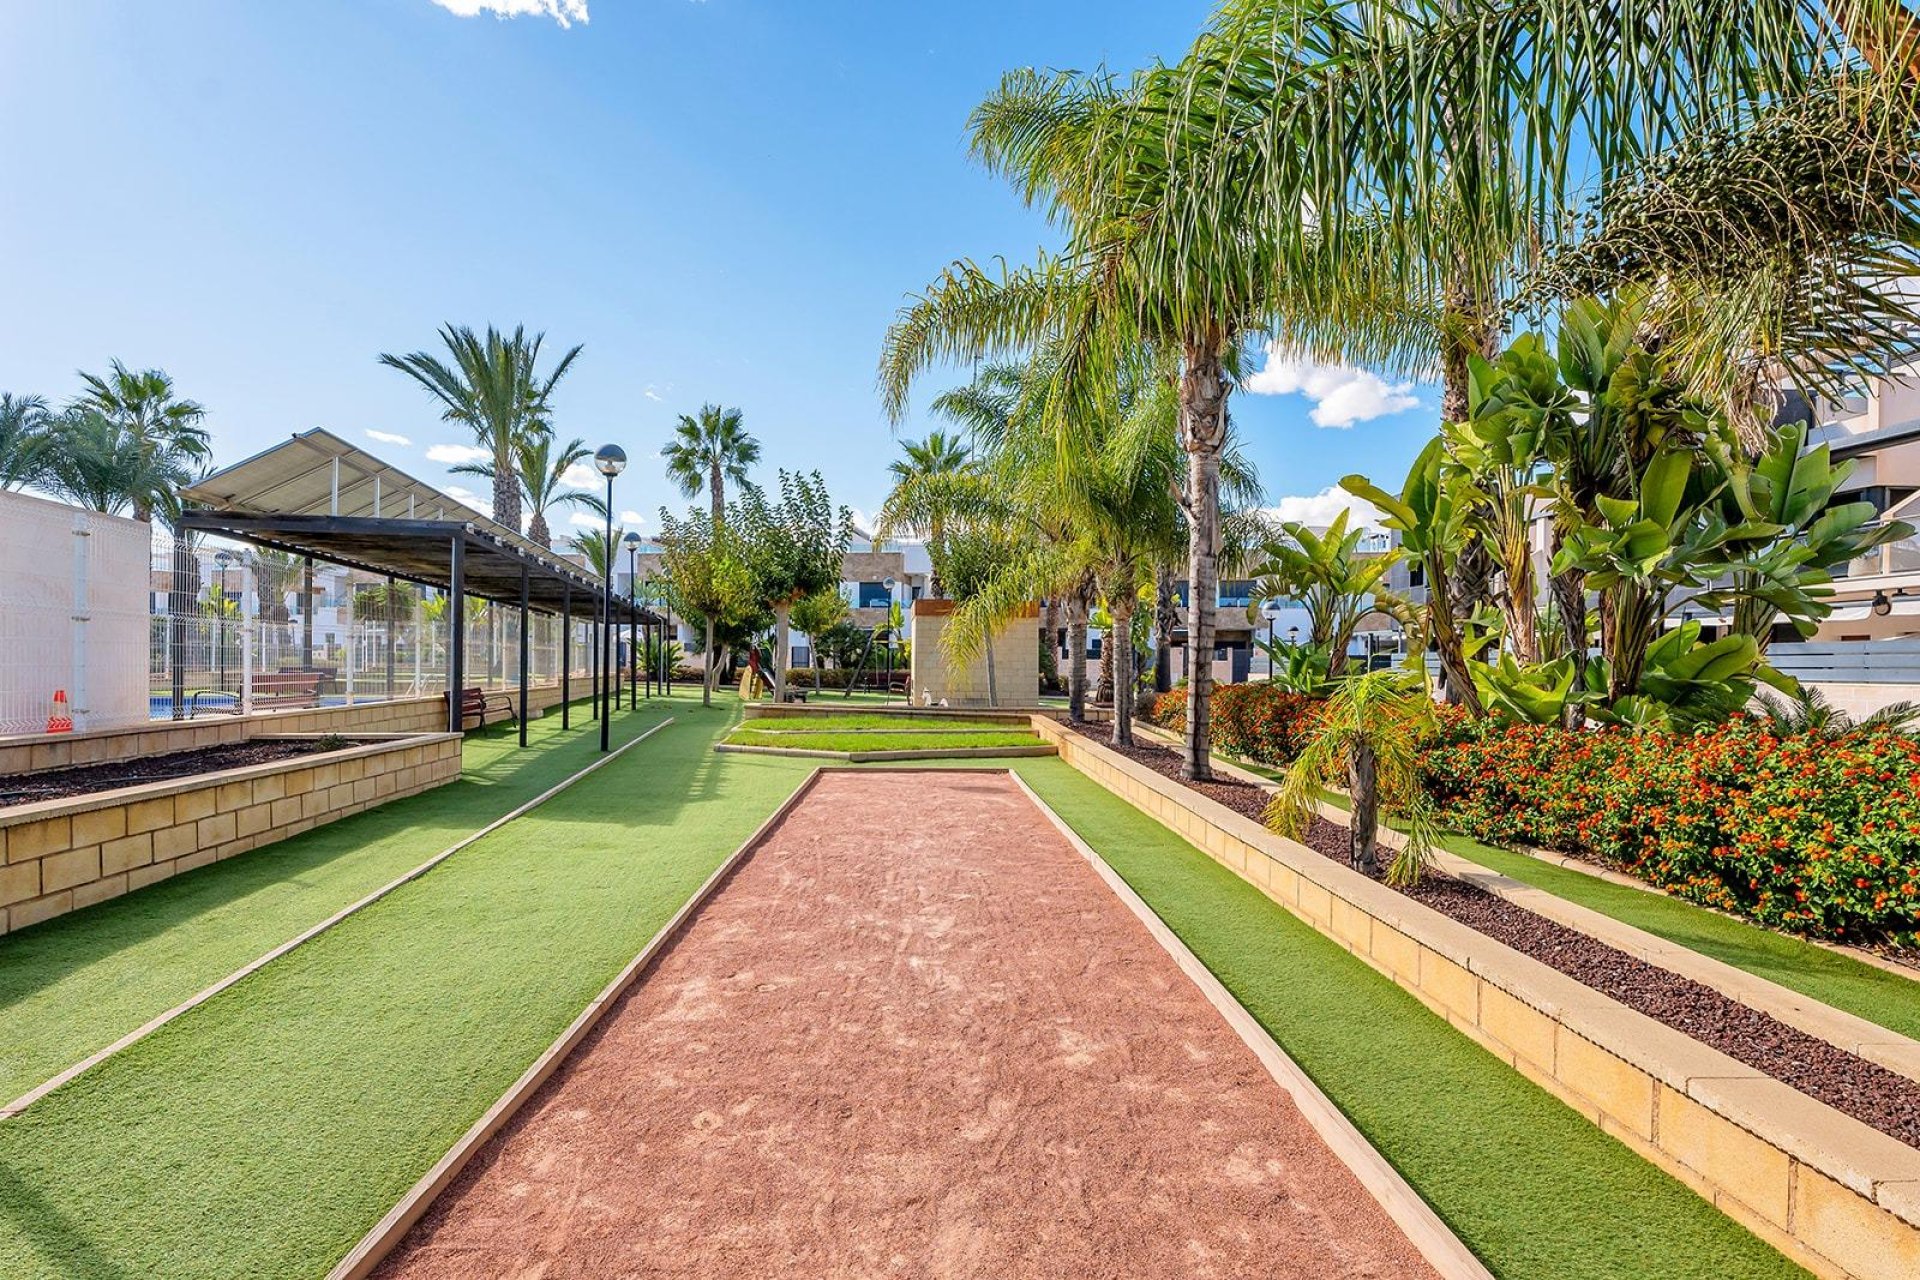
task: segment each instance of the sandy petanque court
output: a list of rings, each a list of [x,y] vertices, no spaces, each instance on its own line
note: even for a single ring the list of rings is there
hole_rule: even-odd
[[[1169,956],[1008,777],[994,772],[830,772],[782,822],[525,1110],[491,1142],[380,1268],[381,1277],[836,1276],[991,1277],[1434,1277],[1434,1272]]]

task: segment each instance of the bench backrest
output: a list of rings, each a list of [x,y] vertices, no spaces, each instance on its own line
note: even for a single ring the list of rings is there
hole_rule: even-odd
[[[316,694],[322,677],[315,673],[274,672],[257,674],[251,679],[254,692],[281,693],[297,693]]]

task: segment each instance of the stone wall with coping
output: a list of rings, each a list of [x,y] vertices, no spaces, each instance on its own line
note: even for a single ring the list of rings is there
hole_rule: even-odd
[[[1034,716],[1035,728],[1069,764],[1166,826],[1417,998],[1448,1022],[1813,1273],[1836,1280],[1909,1280],[1920,1273],[1920,1152],[1468,928],[1088,740],[1048,717]]]
[[[23,805],[0,811],[0,935],[120,895],[195,868],[253,850],[400,797],[420,793],[460,777],[462,736],[442,732],[402,735],[341,750],[95,794]]]
[[[993,673],[990,692],[987,660],[983,653],[962,668],[951,667],[941,641],[953,613],[954,601],[924,599],[913,602],[911,614],[911,696],[915,706],[923,705],[929,696],[936,707],[944,701],[950,707],[1026,707],[1039,704],[1039,655],[1038,608],[1034,605],[996,634],[992,641]]]
[[[148,721],[136,726],[82,733],[50,735],[34,733],[0,737],[0,775],[113,761],[228,744],[270,734],[306,734],[429,733],[446,731],[447,713],[445,698],[437,694],[424,697],[307,709],[261,710],[250,716],[210,715],[187,721]],[[538,716],[560,703],[559,685],[530,686],[529,702]],[[585,698],[589,687],[585,679],[575,679],[572,689],[576,699]],[[490,692],[517,699],[518,688]]]

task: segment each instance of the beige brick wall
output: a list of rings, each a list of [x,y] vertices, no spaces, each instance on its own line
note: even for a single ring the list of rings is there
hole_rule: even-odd
[[[109,798],[87,796],[20,807],[0,816],[0,933],[10,932],[213,862],[253,850],[402,796],[416,794],[458,779],[461,769],[461,738],[443,732],[354,747],[320,757],[251,767],[213,775],[128,789]]]
[[[950,618],[951,601],[916,601],[909,620],[912,643],[911,681],[912,699],[919,706],[930,695],[933,705],[1027,707],[1039,704],[1039,643],[1037,611],[1013,620],[993,640],[993,677],[990,692],[987,661],[984,653],[957,670],[949,662],[942,640]]]
[[[1807,1269],[1832,1280],[1909,1280],[1920,1275],[1920,1152],[1549,969],[1100,747],[1047,717],[1034,716],[1035,727],[1069,764],[1180,835],[1421,1000],[1431,1010]]]

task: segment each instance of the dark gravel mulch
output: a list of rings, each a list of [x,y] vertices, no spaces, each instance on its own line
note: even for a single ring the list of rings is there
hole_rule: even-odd
[[[1920,1083],[1845,1051],[1730,998],[1715,989],[1639,959],[1469,883],[1435,871],[1406,893],[1409,897],[1727,1055],[1909,1145],[1920,1148]],[[1263,788],[1223,778],[1186,786],[1259,823],[1269,800]],[[1171,749],[1145,743],[1114,749],[1100,733],[1086,735],[1177,782],[1181,758]],[[1304,842],[1316,852],[1345,865],[1349,834],[1344,826],[1316,817]]]
[[[316,751],[317,741],[275,741],[238,743],[167,754],[69,768],[0,776],[0,808],[82,795],[180,778],[203,773],[276,762]]]

